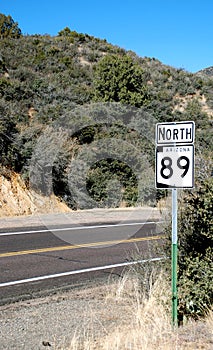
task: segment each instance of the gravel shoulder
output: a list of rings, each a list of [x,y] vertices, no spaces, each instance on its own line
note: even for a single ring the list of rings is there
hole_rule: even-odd
[[[192,322],[181,328],[176,332],[172,332],[169,327],[160,329],[164,325],[158,325],[157,329],[151,328],[150,338],[156,331],[155,340],[157,342],[153,347],[147,346],[127,347],[120,345],[112,346],[111,342],[117,342],[126,337],[132,339],[132,333],[136,332],[135,338],[143,339],[143,331],[149,322],[150,315],[145,316],[146,322],[138,328],[137,318],[138,314],[137,304],[127,292],[129,287],[124,280],[117,278],[117,280],[109,280],[104,283],[98,283],[81,288],[59,293],[48,297],[33,299],[35,300],[22,301],[8,305],[0,306],[0,350],[38,350],[49,348],[57,350],[100,349],[117,349],[121,350],[132,349],[141,349],[152,350],[157,348],[163,350],[188,350],[199,349],[212,350],[213,346],[212,329],[211,328],[213,319],[209,324],[206,322]],[[80,347],[77,346],[80,340],[89,341],[88,346]],[[107,347],[100,347],[100,344],[103,339],[110,339]],[[130,281],[131,287],[134,283]],[[144,340],[148,341],[146,335]]]
[[[126,312],[126,304],[121,302],[117,303],[116,299],[110,298],[110,303],[108,297],[115,288],[115,284],[100,285],[87,287],[82,289],[75,289],[71,291],[57,294],[47,297],[26,301],[22,301],[12,304],[0,307],[0,349],[33,350],[43,349],[50,344],[52,349],[68,349],[72,339],[76,335],[81,337],[100,337],[106,335],[116,327],[125,321],[124,318],[120,319],[119,315],[124,314],[126,318],[126,322],[128,321],[128,316]]]

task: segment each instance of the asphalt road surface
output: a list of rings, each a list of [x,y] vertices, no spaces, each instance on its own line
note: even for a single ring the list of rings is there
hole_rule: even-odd
[[[148,222],[130,222],[82,225],[69,227],[61,225],[59,227],[55,226],[50,228],[40,227],[32,227],[28,228],[22,227],[15,229],[8,228],[0,231],[0,304],[16,300],[24,299],[53,292],[57,290],[81,285],[100,278],[108,278],[110,274],[119,274],[130,264],[138,259],[143,260],[157,258],[154,247],[162,240],[161,226],[156,220]]]

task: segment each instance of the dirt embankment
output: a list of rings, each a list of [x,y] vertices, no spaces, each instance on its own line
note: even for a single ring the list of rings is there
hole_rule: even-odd
[[[52,195],[49,197],[45,197],[39,194],[32,190],[29,190],[22,179],[21,179],[20,175],[13,172],[5,171],[1,171],[0,176],[0,217],[26,215],[47,213],[62,212],[69,212],[70,210],[64,203],[59,200],[56,196]]]

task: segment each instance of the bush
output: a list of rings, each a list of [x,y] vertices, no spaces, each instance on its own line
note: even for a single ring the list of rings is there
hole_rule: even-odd
[[[97,65],[95,69],[94,82],[94,101],[114,102],[118,102],[139,107],[146,103],[149,97],[143,70],[140,65],[134,62],[132,58],[127,55],[122,56],[118,55],[108,55],[103,57]]]
[[[213,299],[212,277],[213,265],[212,257],[213,249],[209,246],[204,255],[200,254],[194,257],[190,256],[189,257],[185,256],[184,260],[184,264],[181,264],[180,270],[179,289],[179,319],[183,318],[183,316],[191,316],[196,319],[200,316],[204,316],[209,309],[212,303]]]
[[[204,316],[211,306],[213,299],[213,290],[212,279],[213,263],[212,259],[213,253],[213,228],[212,224],[213,202],[213,178],[209,177],[200,182],[197,188],[186,193],[180,201],[178,213],[178,233],[179,237],[178,248],[178,284],[179,306],[179,316],[180,320],[185,316],[189,316],[196,318],[200,316]],[[171,237],[171,228],[167,228]]]

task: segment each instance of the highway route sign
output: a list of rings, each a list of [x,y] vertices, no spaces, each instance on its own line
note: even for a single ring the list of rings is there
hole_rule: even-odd
[[[194,188],[194,144],[195,123],[192,121],[183,122],[161,123],[156,124],[156,165],[155,178],[156,188],[161,189],[166,189],[171,188],[172,194],[172,248],[171,252],[172,272],[172,323],[176,328],[178,324],[178,308],[177,279],[177,263],[178,259],[177,252],[178,233],[177,226],[177,217],[178,205],[177,196],[178,188]]]
[[[156,150],[156,188],[160,188],[164,189],[171,188],[194,188],[194,147],[192,144],[178,145],[170,144],[172,145],[157,145]]]

